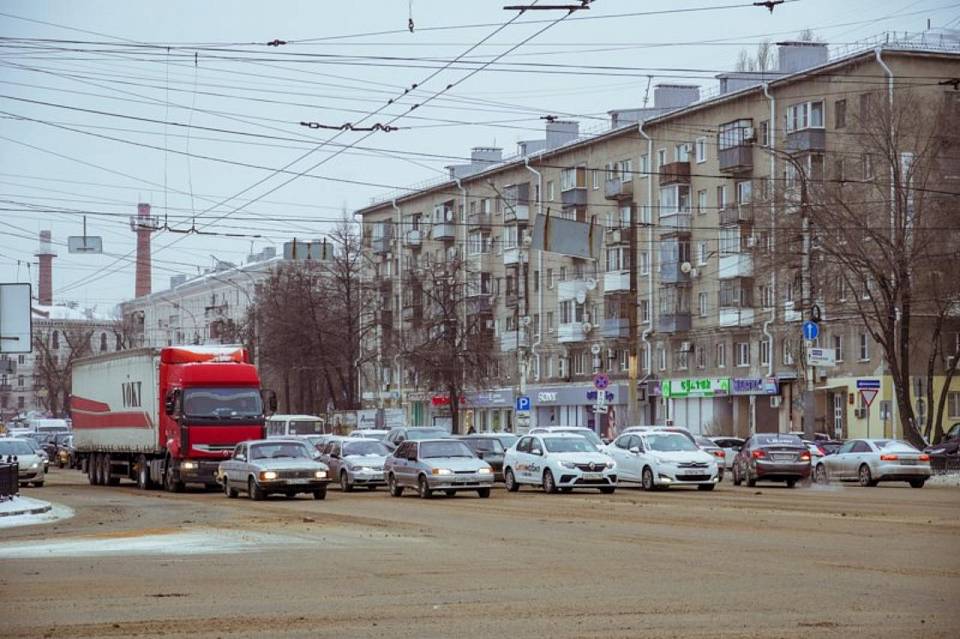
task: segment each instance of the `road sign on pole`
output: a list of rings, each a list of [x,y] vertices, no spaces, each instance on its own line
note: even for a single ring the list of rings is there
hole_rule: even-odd
[[[596,389],[601,390],[605,390],[609,385],[609,376],[605,373],[598,373],[593,377],[593,382]]]
[[[857,382],[857,389],[875,389],[879,390],[881,386],[880,379],[858,379]]]
[[[516,398],[516,403],[515,407],[518,412],[526,411],[530,411],[531,407],[531,402],[530,397],[525,395],[521,395]]]
[[[864,405],[869,408],[877,395],[879,391],[876,389],[864,389],[859,390]]]
[[[804,339],[811,341],[816,340],[819,335],[820,330],[818,324],[808,320],[803,323],[802,328],[802,332]]]

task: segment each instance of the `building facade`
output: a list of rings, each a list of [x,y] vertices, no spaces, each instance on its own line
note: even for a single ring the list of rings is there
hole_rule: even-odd
[[[470,163],[449,168],[451,179],[362,208],[367,271],[376,310],[365,320],[374,327],[363,346],[370,356],[363,397],[371,405],[403,407],[414,424],[444,423],[450,412],[438,390],[425,387],[403,358],[402,336],[421,314],[413,284],[419,263],[463,257],[467,313],[483,316],[498,351],[498,365],[489,387],[473,389],[461,399],[465,422],[478,430],[518,429],[538,425],[580,425],[611,434],[624,425],[673,422],[707,434],[800,431],[804,397],[813,411],[812,430],[838,436],[897,435],[893,385],[881,350],[852,311],[848,292],[814,284],[800,197],[816,197],[815,185],[843,179],[844,157],[855,156],[861,180],[870,179],[868,161],[856,149],[858,111],[901,82],[930,102],[950,100],[950,84],[915,84],[907,78],[951,78],[960,74],[958,34],[941,32],[832,56],[824,45],[809,42],[780,44],[777,71],[720,74],[718,93],[702,96],[700,86],[658,85],[652,108],[612,111],[610,130],[585,137],[573,122],[548,122],[545,139],[520,142],[519,155],[504,160],[499,149],[474,148]],[[818,340],[805,344],[800,327],[815,312],[821,319]],[[870,404],[858,392],[858,380],[878,380],[879,394]],[[806,362],[806,346],[830,351],[815,369]],[[945,328],[954,335],[960,328],[955,320]]]

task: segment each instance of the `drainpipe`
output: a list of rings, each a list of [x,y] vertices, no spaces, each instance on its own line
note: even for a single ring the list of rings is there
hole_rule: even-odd
[[[654,231],[651,219],[648,229],[647,245],[648,263],[648,309],[649,325],[642,330],[641,339],[645,346],[645,351],[648,355],[650,364],[649,372],[653,372],[653,354],[649,338],[655,324],[655,307],[653,298],[654,284],[653,274],[654,270]],[[638,122],[638,132],[647,142],[647,214],[652,216],[653,191],[652,176],[649,171],[650,164],[653,160],[653,152],[652,139],[643,129],[643,121]],[[631,393],[635,396],[637,391],[635,384],[631,384]],[[637,357],[637,370],[640,366],[640,361]],[[651,422],[656,421],[651,414]],[[631,267],[636,268],[636,264]]]
[[[889,140],[892,149],[895,137],[893,119],[894,97],[894,75],[891,69],[883,60],[881,54],[882,48],[878,46],[875,50],[875,56],[878,63],[882,68],[887,78],[888,105],[890,116],[890,123]],[[895,207],[896,189],[895,178],[896,180],[895,163],[900,161],[895,157],[890,166],[890,209],[891,235],[895,234],[896,230]],[[897,438],[896,425],[899,420],[897,404],[894,400],[891,404],[895,413],[891,422],[891,436]],[[891,276],[892,281],[896,281],[895,271]],[[898,309],[897,317],[900,317],[900,309]],[[895,336],[900,332],[896,330]],[[895,240],[895,236],[890,239]]]
[[[777,245],[776,232],[776,204],[775,193],[771,192],[769,196],[769,202],[771,230],[772,256],[771,263],[775,266],[771,270],[771,296],[772,306],[770,312],[770,318],[763,323],[762,330],[768,342],[769,356],[767,376],[772,377],[774,373],[775,345],[774,338],[769,329],[770,325],[776,321],[777,293],[776,250]],[[763,84],[763,91],[770,103],[770,112],[768,130],[770,148],[776,148],[776,101],[774,97],[769,91],[769,82]],[[776,181],[776,153],[770,152],[770,184],[771,190]],[[755,432],[756,416],[754,411],[751,416],[751,433]],[[778,415],[778,431],[780,430]]]
[[[401,210],[396,203],[396,199],[391,199],[392,206],[396,212],[396,224],[397,234],[395,238],[397,250],[398,261],[397,274],[399,307],[398,311],[400,315],[399,330],[399,341],[402,346],[403,340],[403,244],[402,238],[403,232]],[[404,409],[404,375],[399,365],[400,352],[394,355],[394,364],[398,374],[399,404],[401,409]]]
[[[537,337],[531,348],[531,352],[534,357],[539,356],[539,348],[542,342],[543,332],[543,304],[544,288],[543,251],[538,249],[538,272],[541,280],[538,284],[538,320]],[[541,172],[532,168],[529,163],[529,157],[525,157],[524,160],[525,167],[532,173],[537,176],[538,184],[537,212],[539,216],[543,214],[542,206],[543,194],[542,187],[543,180]]]

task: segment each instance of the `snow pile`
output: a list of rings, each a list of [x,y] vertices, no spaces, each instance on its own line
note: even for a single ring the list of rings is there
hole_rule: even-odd
[[[75,514],[71,509],[64,506],[53,504],[43,501],[20,496],[0,502],[0,529],[21,526],[49,523],[71,517]]]
[[[948,474],[934,475],[927,480],[926,485],[931,486],[960,487],[960,473],[950,473]]]

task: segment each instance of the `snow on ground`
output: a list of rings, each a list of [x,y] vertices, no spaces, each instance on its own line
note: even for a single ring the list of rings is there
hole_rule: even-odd
[[[935,475],[928,479],[926,483],[927,486],[937,486],[960,487],[960,473],[951,473],[947,474]]]
[[[74,516],[73,510],[67,507],[21,496],[13,499],[0,502],[0,529],[23,526],[49,523]],[[31,510],[35,511],[40,510],[46,511],[35,514],[26,513],[22,514],[3,514],[7,513],[18,513]]]

